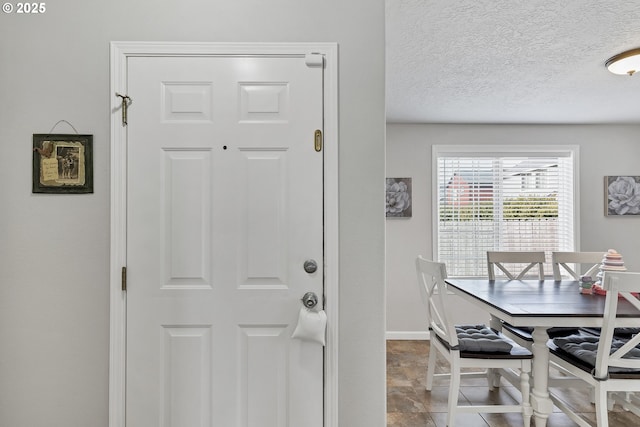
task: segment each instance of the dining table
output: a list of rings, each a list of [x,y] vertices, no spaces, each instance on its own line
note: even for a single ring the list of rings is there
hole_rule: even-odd
[[[547,419],[553,411],[553,404],[549,395],[549,366],[548,329],[552,327],[601,327],[603,322],[604,305],[606,296],[598,294],[584,294],[580,292],[580,285],[578,281],[568,280],[557,281],[552,279],[542,280],[495,280],[471,278],[447,278],[448,290],[489,313],[491,317],[490,326],[500,331],[502,322],[524,327],[533,327],[532,346],[533,359],[532,366],[533,384],[530,399],[534,414],[534,422],[536,427],[546,426]],[[626,299],[620,299],[618,310],[618,318],[622,321],[621,326],[638,326],[640,322],[638,312]]]

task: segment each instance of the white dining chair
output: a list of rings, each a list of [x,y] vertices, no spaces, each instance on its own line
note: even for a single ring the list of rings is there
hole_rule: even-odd
[[[546,260],[545,251],[487,251],[487,256],[488,276],[490,280],[496,280],[496,268],[502,271],[508,280],[519,280],[527,278],[532,278],[540,280],[544,280],[544,270],[543,265]],[[526,348],[531,349],[533,342],[532,334],[533,328],[508,324],[503,322],[502,325],[503,330],[507,336]],[[578,331],[578,327],[565,328],[566,327],[550,327],[547,332],[552,337],[562,335],[568,335]],[[537,275],[527,275],[533,268],[534,272],[537,267]]]
[[[583,427],[608,427],[608,410],[612,409],[614,403],[618,403],[626,410],[640,416],[640,403],[633,392],[640,392],[640,347],[640,333],[628,339],[621,339],[615,336],[615,329],[637,323],[638,318],[631,317],[617,317],[619,299],[625,298],[637,310],[640,317],[640,301],[633,293],[640,292],[640,273],[606,271],[603,275],[603,287],[607,292],[603,317],[603,326],[599,336],[583,334],[556,338],[547,343],[550,349],[550,362],[566,370],[589,385],[593,387],[597,424],[593,424],[575,412],[566,401],[566,394],[561,398],[552,390],[551,397],[555,405],[569,416],[574,422]]]
[[[603,258],[605,251],[601,252],[576,252],[552,251],[552,264],[554,280],[563,280],[563,269],[573,280],[579,280],[582,275],[595,277]],[[589,267],[585,269],[581,268],[586,265]]]
[[[488,275],[490,280],[496,280],[496,268],[500,270],[509,280],[520,280],[527,277],[527,273],[536,266],[538,271],[537,277],[540,281],[544,279],[544,273],[545,253],[542,251],[487,251],[487,259]]]
[[[554,276],[554,280],[563,280],[562,272],[563,268],[574,280],[580,280],[580,276],[590,276],[595,279],[602,262],[602,260],[606,252],[552,252],[552,263]],[[625,339],[640,332],[640,328],[634,327],[632,328],[616,328],[615,335],[619,338]],[[600,335],[600,328],[589,327],[591,328],[580,328],[581,330],[594,335]],[[570,266],[575,264],[576,271]],[[580,269],[583,265],[586,269]]]
[[[455,426],[456,414],[461,413],[522,413],[525,427],[529,427],[533,411],[529,401],[530,376],[533,353],[484,325],[454,325],[452,318],[452,307],[445,280],[447,276],[445,264],[431,261],[419,256],[416,260],[416,267],[421,295],[426,306],[430,333],[430,347],[427,370],[426,387],[428,391],[432,390],[434,378],[448,378],[449,384],[447,419],[447,426]],[[519,373],[519,387],[522,397],[518,404],[472,405],[461,405],[458,400],[462,378],[487,376],[489,390],[495,389],[497,371],[503,371],[505,377]],[[450,372],[445,374],[435,374],[437,353],[441,355],[449,362]],[[461,372],[467,368],[477,368],[486,370],[482,372]]]

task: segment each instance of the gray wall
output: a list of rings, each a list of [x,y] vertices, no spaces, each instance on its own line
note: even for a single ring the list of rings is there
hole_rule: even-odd
[[[0,14],[0,174],[2,178],[0,210],[0,425],[14,427],[108,426],[109,291],[109,102],[109,42],[127,40],[245,42],[338,42],[340,52],[339,88],[340,152],[340,316],[341,324],[339,350],[340,426],[385,426],[384,249],[383,183],[384,179],[384,4],[382,0],[321,1],[305,0],[151,1],[103,1],[59,0],[47,3],[44,15]],[[90,195],[31,195],[31,134],[46,133],[61,118],[70,121],[80,133],[94,134],[95,193]],[[61,123],[56,133],[73,133],[72,129]]]
[[[598,251],[613,248],[621,252],[629,270],[640,271],[640,254],[638,243],[640,239],[640,217],[604,217],[604,175],[640,175],[640,145],[638,141],[640,126],[590,125],[585,126],[499,125],[419,125],[387,124],[387,177],[413,177],[413,217],[409,219],[391,219],[386,221],[387,241],[387,335],[397,338],[406,337],[424,337],[426,328],[424,313],[416,283],[413,261],[418,254],[432,258],[431,153],[432,145],[460,144],[511,145],[524,144],[528,145],[547,144],[578,145],[580,149],[579,167],[580,171],[579,193],[580,249],[586,251]],[[487,317],[462,299],[456,309],[457,321],[483,320]]]

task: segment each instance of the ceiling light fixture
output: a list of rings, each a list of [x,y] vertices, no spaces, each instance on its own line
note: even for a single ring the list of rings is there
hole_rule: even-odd
[[[627,75],[631,76],[640,70],[640,48],[636,48],[616,55],[606,61],[605,65],[610,72],[620,75]]]

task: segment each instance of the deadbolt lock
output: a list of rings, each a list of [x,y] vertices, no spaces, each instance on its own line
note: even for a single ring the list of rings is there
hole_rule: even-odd
[[[308,260],[306,260],[303,265],[304,271],[310,274],[311,274],[316,272],[318,267],[316,261],[312,259]]]

